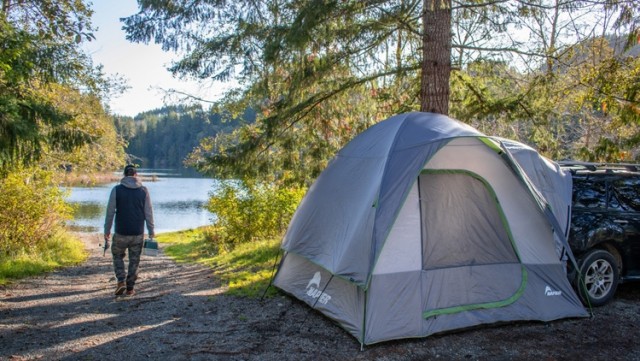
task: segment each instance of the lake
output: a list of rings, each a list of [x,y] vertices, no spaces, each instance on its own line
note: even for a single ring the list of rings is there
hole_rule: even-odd
[[[150,193],[154,214],[155,230],[156,234],[167,232],[191,229],[210,224],[214,216],[203,207],[209,198],[209,194],[217,184],[216,180],[199,177],[195,174],[185,174],[175,170],[139,169],[139,175],[146,179],[153,176],[154,181],[143,180],[143,185],[147,187]],[[73,228],[85,232],[103,232],[104,221],[108,198],[113,187],[120,182],[106,184],[90,187],[69,187],[70,195],[66,200],[77,207],[74,220],[70,222]]]

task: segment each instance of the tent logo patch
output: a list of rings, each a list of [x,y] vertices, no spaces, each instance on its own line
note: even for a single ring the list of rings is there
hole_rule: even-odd
[[[318,270],[309,281],[306,288],[306,295],[314,299],[318,299],[317,303],[318,302],[325,305],[331,300],[331,296],[324,292],[319,289],[321,281],[321,274]]]
[[[562,293],[562,291],[556,290],[552,290],[550,286],[547,285],[545,288],[545,295],[548,296],[560,296]]]

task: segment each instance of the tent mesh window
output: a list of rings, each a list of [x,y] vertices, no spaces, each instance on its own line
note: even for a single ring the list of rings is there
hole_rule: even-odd
[[[503,263],[517,263],[518,261],[503,218],[500,213],[494,196],[483,182],[468,173],[430,173],[420,175],[419,180],[421,203],[421,215],[423,251],[423,269],[429,269],[460,266]]]

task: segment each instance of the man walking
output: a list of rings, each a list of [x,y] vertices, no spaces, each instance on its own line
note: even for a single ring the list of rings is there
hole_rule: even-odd
[[[137,277],[139,264],[144,240],[144,225],[146,221],[149,238],[155,238],[154,230],[153,211],[150,196],[147,188],[142,185],[134,165],[127,165],[124,169],[124,176],[119,184],[112,189],[108,202],[104,230],[104,238],[106,247],[108,247],[111,234],[111,228],[115,217],[115,232],[111,247],[114,269],[117,280],[115,295],[120,296],[124,294],[131,296],[135,294],[134,288]],[[126,250],[129,258],[128,273],[125,269],[124,259]]]

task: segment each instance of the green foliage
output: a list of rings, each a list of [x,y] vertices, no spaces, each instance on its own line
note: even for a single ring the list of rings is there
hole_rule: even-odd
[[[573,46],[571,52],[561,59],[566,66],[553,79],[547,86],[550,102],[554,104],[554,117],[558,126],[563,128],[563,136],[557,138],[558,147],[581,160],[617,162],[621,161],[634,162],[640,160],[640,153],[636,150],[640,133],[640,97],[637,92],[640,69],[640,58],[625,53],[620,45],[621,38],[604,37],[590,39]]]
[[[87,256],[83,243],[76,238],[65,232],[58,232],[50,238],[28,253],[23,252],[13,257],[0,257],[0,285],[5,284],[13,280],[34,276],[54,270],[63,267],[79,264],[86,260]]]
[[[257,121],[229,135],[204,138],[190,159],[201,171],[221,178],[273,180],[308,185],[340,147],[358,133],[372,124],[396,113],[419,109],[420,104],[425,104],[419,85],[429,63],[421,51],[431,35],[424,32],[431,24],[421,23],[430,10],[422,7],[434,3],[409,0],[385,1],[256,1],[179,3],[150,0],[140,3],[140,12],[124,20],[129,38],[134,41],[160,43],[165,49],[182,50],[185,56],[170,68],[175,74],[204,79],[226,80],[233,77],[240,83],[214,109],[219,113],[234,117],[247,108],[257,109]],[[443,45],[442,54],[454,49],[455,77],[451,113],[491,134],[510,136],[539,147],[547,156],[560,157],[576,155],[576,149],[570,143],[580,137],[572,128],[586,123],[591,130],[593,110],[575,116],[571,113],[577,106],[575,93],[587,87],[607,89],[586,78],[565,76],[567,69],[577,64],[567,61],[573,46],[598,34],[616,33],[629,34],[629,40],[637,37],[638,2],[582,1],[558,2],[544,0],[535,3],[459,1],[443,11],[443,16],[452,16],[452,29],[433,29],[452,42]],[[613,140],[608,131],[596,134],[618,144],[625,139]],[[637,109],[637,102],[625,96],[623,101],[631,103],[627,110]],[[594,150],[593,138],[585,143],[585,149]],[[607,76],[606,81],[612,84],[621,78]],[[445,84],[435,98],[448,91]]]
[[[368,2],[324,2],[320,1],[276,2],[270,0],[253,2],[227,2],[216,5],[201,3],[184,6],[153,1],[144,2],[139,13],[124,20],[129,39],[141,42],[157,41],[167,49],[186,50],[185,57],[172,66],[172,70],[180,75],[223,80],[235,75],[241,86],[230,91],[215,112],[231,118],[236,117],[246,109],[255,109],[258,114],[256,123],[247,125],[230,135],[204,138],[199,147],[190,158],[200,171],[216,177],[231,179],[250,178],[271,181],[275,180],[307,185],[316,177],[336,151],[356,134],[389,115],[416,105],[417,89],[412,83],[417,78],[419,66],[415,60],[415,34],[404,27],[417,25],[410,12],[416,9],[406,4],[399,6],[380,1]],[[403,101],[389,101],[388,94],[399,95]],[[392,58],[387,55],[396,45],[400,49]],[[186,22],[201,23],[203,26],[181,26]],[[376,103],[376,96],[385,97],[380,103]],[[398,73],[407,78],[397,78]]]
[[[267,144],[263,143],[267,137],[269,130],[264,127],[264,122],[245,125],[229,133],[221,133],[216,136],[202,139],[199,145],[189,156],[187,164],[192,165],[205,174],[224,179],[259,179],[266,182],[281,182],[287,184],[310,185],[325,167],[330,158],[354,136],[376,122],[371,109],[364,113],[353,113],[349,105],[349,97],[343,97],[316,108],[313,112],[313,121],[296,123],[295,120],[275,138]],[[368,103],[365,99],[360,105]]]
[[[40,36],[46,41],[57,41],[74,43],[78,43],[84,40],[89,40],[94,39],[92,32],[94,30],[91,24],[90,19],[94,12],[89,7],[83,0],[59,0],[19,1],[3,0],[0,14],[14,24],[19,24],[25,29]]]
[[[484,60],[471,63],[467,68],[454,73],[451,89],[451,116],[471,125],[486,134],[518,140],[531,145],[546,156],[556,159],[566,157],[570,152],[570,148],[559,144],[566,132],[560,116],[567,111],[558,107],[564,99],[557,99],[559,94],[554,90],[555,78],[539,73],[525,74],[502,62]]]
[[[640,156],[636,149],[640,139],[640,98],[638,94],[638,75],[640,71],[640,57],[626,55],[621,49],[619,38],[592,38],[579,44],[575,44],[559,59],[553,72],[542,72],[524,73],[503,63],[484,61],[474,62],[465,69],[456,72],[452,84],[453,116],[474,126],[485,133],[519,140],[531,145],[545,155],[553,159],[573,159],[614,162],[619,161],[636,162]]]
[[[277,186],[273,184],[248,182],[224,181],[213,193],[207,205],[207,209],[216,215],[217,219],[214,223],[214,231],[211,240],[217,243],[221,248],[231,248],[239,244],[281,236],[284,232],[297,206],[304,195],[305,189],[297,186]]]
[[[64,200],[64,192],[60,189],[51,172],[33,168],[25,169],[13,170],[6,178],[0,180],[0,210],[0,258],[13,257],[24,253],[29,254],[35,251],[58,233],[64,225],[64,221],[71,218],[71,210]]]
[[[36,38],[26,33],[17,30],[0,18],[0,46],[4,51],[0,55],[0,169],[4,170],[8,167],[21,163],[29,164],[38,159],[42,151],[43,146],[47,143],[64,149],[68,149],[83,141],[83,137],[77,134],[65,132],[62,125],[70,119],[69,115],[58,111],[40,91],[50,79],[48,72],[38,67],[41,60],[41,45]]]
[[[23,165],[27,166],[38,164],[46,153],[52,152],[60,154],[73,151],[86,144],[93,142],[102,135],[91,126],[95,113],[104,112],[99,98],[108,86],[99,68],[94,68],[89,57],[80,50],[79,42],[93,39],[90,17],[93,12],[80,0],[60,0],[62,1],[4,2],[0,14],[0,101],[0,177],[4,176],[12,167]],[[102,154],[108,154],[106,149],[102,149]]]
[[[111,168],[123,158],[123,142],[117,138],[112,121],[107,115],[101,103],[112,84],[105,80],[99,67],[94,68],[90,58],[80,50],[79,43],[94,39],[90,19],[92,12],[84,0],[3,1],[0,13],[0,192],[0,266],[3,275],[12,274],[17,277],[76,262],[84,257],[81,253],[82,245],[75,252],[70,247],[69,236],[61,232],[65,221],[71,217],[71,210],[64,200],[64,195],[58,186],[55,170],[75,168],[81,170]]]
[[[56,84],[52,84],[46,94],[56,108],[67,113],[75,114],[73,118],[60,127],[66,131],[84,134],[85,138],[92,140],[67,151],[48,146],[44,147],[42,156],[39,163],[43,167],[47,167],[51,169],[63,169],[80,174],[109,171],[120,168],[125,158],[124,148],[125,142],[117,133],[114,124],[113,118],[106,113],[97,96],[90,94],[83,94],[75,90]]]

